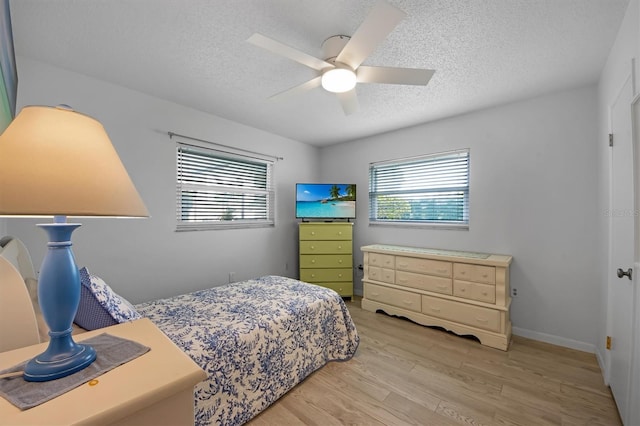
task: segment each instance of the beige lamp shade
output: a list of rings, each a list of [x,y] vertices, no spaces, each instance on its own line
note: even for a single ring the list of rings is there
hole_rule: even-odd
[[[99,216],[148,217],[148,212],[101,123],[90,117],[63,107],[27,106],[19,113],[0,137],[0,216]]]

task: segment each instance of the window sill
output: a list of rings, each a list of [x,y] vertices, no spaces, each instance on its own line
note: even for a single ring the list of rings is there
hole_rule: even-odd
[[[441,230],[450,230],[469,231],[469,224],[447,223],[414,222],[400,221],[375,221],[369,220],[369,226],[379,226],[398,227],[426,229]]]
[[[205,224],[196,223],[198,224],[178,224],[175,231],[178,232],[203,231],[217,230],[234,229],[266,228],[273,227],[275,226],[274,222],[248,223],[232,222],[227,223]]]

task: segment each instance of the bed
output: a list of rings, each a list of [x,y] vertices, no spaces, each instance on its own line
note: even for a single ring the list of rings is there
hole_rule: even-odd
[[[345,304],[341,297],[332,290],[285,277],[267,276],[130,306],[137,315],[147,317],[202,368],[209,377],[194,388],[195,425],[217,424],[236,425],[247,422],[315,371],[331,361],[347,361],[355,354],[359,341],[358,334]],[[3,249],[0,256],[9,254]],[[12,261],[17,270],[19,265]]]

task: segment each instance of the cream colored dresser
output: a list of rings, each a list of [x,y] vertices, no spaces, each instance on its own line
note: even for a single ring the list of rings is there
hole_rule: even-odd
[[[482,344],[506,351],[511,337],[509,275],[509,268],[512,256],[385,245],[370,245],[361,248],[364,254],[364,295],[361,308],[374,312],[380,310],[392,315],[405,317],[423,325],[442,327],[460,335],[472,335],[478,338]]]
[[[22,411],[0,396],[0,425],[71,425],[80,424],[103,425],[191,425],[194,421],[194,386],[207,377],[205,372],[197,365],[155,326],[150,320],[146,318],[73,336],[77,342],[102,333],[106,333],[135,341],[150,347],[150,351],[139,357],[99,376],[93,381],[82,385],[49,401],[28,410]],[[0,353],[0,370],[13,366],[42,352],[48,344],[44,343]]]
[[[352,235],[353,224],[346,222],[335,222],[331,223],[317,222],[304,222],[299,224],[299,254],[300,280],[330,288],[335,291],[343,297],[353,298],[353,250]]]

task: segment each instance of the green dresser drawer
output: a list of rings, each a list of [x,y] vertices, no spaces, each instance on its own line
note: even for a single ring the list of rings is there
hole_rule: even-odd
[[[304,241],[300,241],[300,254],[352,254],[352,242],[344,240],[324,241],[302,240]]]
[[[352,230],[353,226],[351,223],[339,224],[332,223],[330,224],[318,224],[315,223],[311,224],[300,224],[299,231],[300,240],[339,240],[352,241]]]
[[[314,268],[304,269],[300,268],[300,280],[312,283],[321,282],[352,282],[352,278],[353,276],[351,268],[346,268],[324,269]]]
[[[342,268],[351,267],[352,263],[352,255],[348,254],[342,255],[337,254],[335,255],[316,255],[311,254],[307,255],[300,255],[300,268]]]
[[[329,288],[337,292],[340,296],[345,297],[353,297],[353,282],[324,282],[317,285]]]

